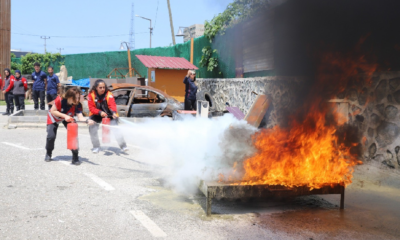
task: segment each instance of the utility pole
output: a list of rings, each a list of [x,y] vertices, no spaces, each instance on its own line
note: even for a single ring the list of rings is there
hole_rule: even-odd
[[[171,30],[173,45],[175,45],[176,44],[175,39],[174,31],[173,22],[171,9],[170,4],[170,0],[167,0],[168,7],[169,11],[169,15],[170,21]]]
[[[151,21],[152,23],[151,19],[147,18],[137,15],[134,16],[139,17],[144,19],[150,21],[150,49],[151,47],[151,41],[152,43],[151,39],[152,34],[153,30],[152,25]]]
[[[44,51],[45,49],[44,53],[46,54],[46,40],[49,39],[50,39],[50,37],[42,36],[41,35],[41,39],[44,39]]]
[[[152,48],[152,34],[153,30],[151,22],[151,19],[149,19],[150,21],[150,48]]]
[[[132,3],[131,18],[130,39],[129,43],[130,45],[130,49],[133,50],[135,49],[135,44],[134,27],[134,3]]]
[[[6,68],[10,68],[10,64],[11,58],[10,60],[11,38],[11,0],[1,0],[0,3],[0,67],[1,71]],[[3,98],[3,93],[0,93],[0,94]]]
[[[60,54],[61,54],[61,50],[64,50],[64,48],[57,48],[57,51],[58,49]]]

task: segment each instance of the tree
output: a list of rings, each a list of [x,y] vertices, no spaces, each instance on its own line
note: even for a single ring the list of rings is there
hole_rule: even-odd
[[[205,30],[204,35],[212,42],[214,38],[217,34],[223,34],[226,29],[240,22],[253,16],[260,11],[267,10],[271,5],[274,0],[234,0],[234,2],[230,3],[225,11],[221,13],[216,16],[209,22],[205,20]]]
[[[227,28],[231,27],[236,24],[240,23],[240,22],[253,16],[257,13],[261,11],[265,10],[269,8],[273,0],[234,0],[234,2],[230,3],[225,11],[215,16],[210,22],[206,21],[205,22],[204,34],[209,40],[211,44],[217,34],[223,35]],[[213,71],[218,65],[218,61],[217,50],[214,50],[210,47],[204,47],[202,50],[202,57],[200,62],[200,66],[207,67],[207,71]]]
[[[19,60],[20,59],[15,57],[17,56],[13,53],[10,54],[11,58],[11,74],[15,74],[15,70],[21,70],[22,66],[22,65]]]
[[[34,70],[34,63],[38,61],[41,65],[41,70],[46,71],[49,65],[50,66],[57,67],[63,65],[64,65],[64,57],[59,53],[51,54],[53,53],[40,54],[36,53],[32,54],[28,53],[28,54],[22,57],[21,59],[22,65],[22,69],[21,69],[23,74],[29,74],[33,72]]]

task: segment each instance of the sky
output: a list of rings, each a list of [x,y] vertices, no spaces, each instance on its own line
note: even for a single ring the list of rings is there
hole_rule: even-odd
[[[129,42],[132,2],[134,6],[134,14],[152,19],[153,30],[152,41],[152,47],[164,47],[172,45],[172,40],[167,0],[44,0],[36,0],[32,1],[20,0],[11,0],[11,48],[30,52],[44,53],[44,40],[40,36],[47,36],[46,45],[47,52],[57,53],[62,47],[61,54],[68,54],[113,51],[119,51],[122,40]],[[205,20],[210,20],[216,15],[224,11],[226,7],[232,0],[170,0],[175,36],[180,26],[185,27],[195,24],[204,24]],[[148,48],[150,44],[149,35],[150,21],[135,16],[134,20],[135,42],[135,49]],[[183,37],[175,37],[177,43],[183,43]]]

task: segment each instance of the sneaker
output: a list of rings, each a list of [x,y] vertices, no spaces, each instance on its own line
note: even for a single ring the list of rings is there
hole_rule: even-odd
[[[51,160],[51,155],[46,154],[45,159],[46,162],[50,162],[52,159]]]
[[[1,115],[9,115],[9,112],[6,112]]]
[[[79,165],[82,163],[79,161],[79,157],[77,156],[75,156],[77,157],[73,156],[72,163],[74,165]]]
[[[100,149],[98,148],[94,148],[93,147],[92,152],[95,154],[99,153]]]
[[[121,149],[123,152],[127,152],[129,150],[128,147],[124,146],[126,147],[122,147]]]

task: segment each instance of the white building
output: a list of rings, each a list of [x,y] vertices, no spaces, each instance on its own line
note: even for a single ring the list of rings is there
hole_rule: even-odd
[[[199,37],[204,35],[204,24],[196,24],[189,26],[190,27],[184,29],[183,34],[184,32],[184,42],[186,42],[190,40],[192,34],[193,39],[194,38]],[[191,36],[190,34],[191,32]]]

